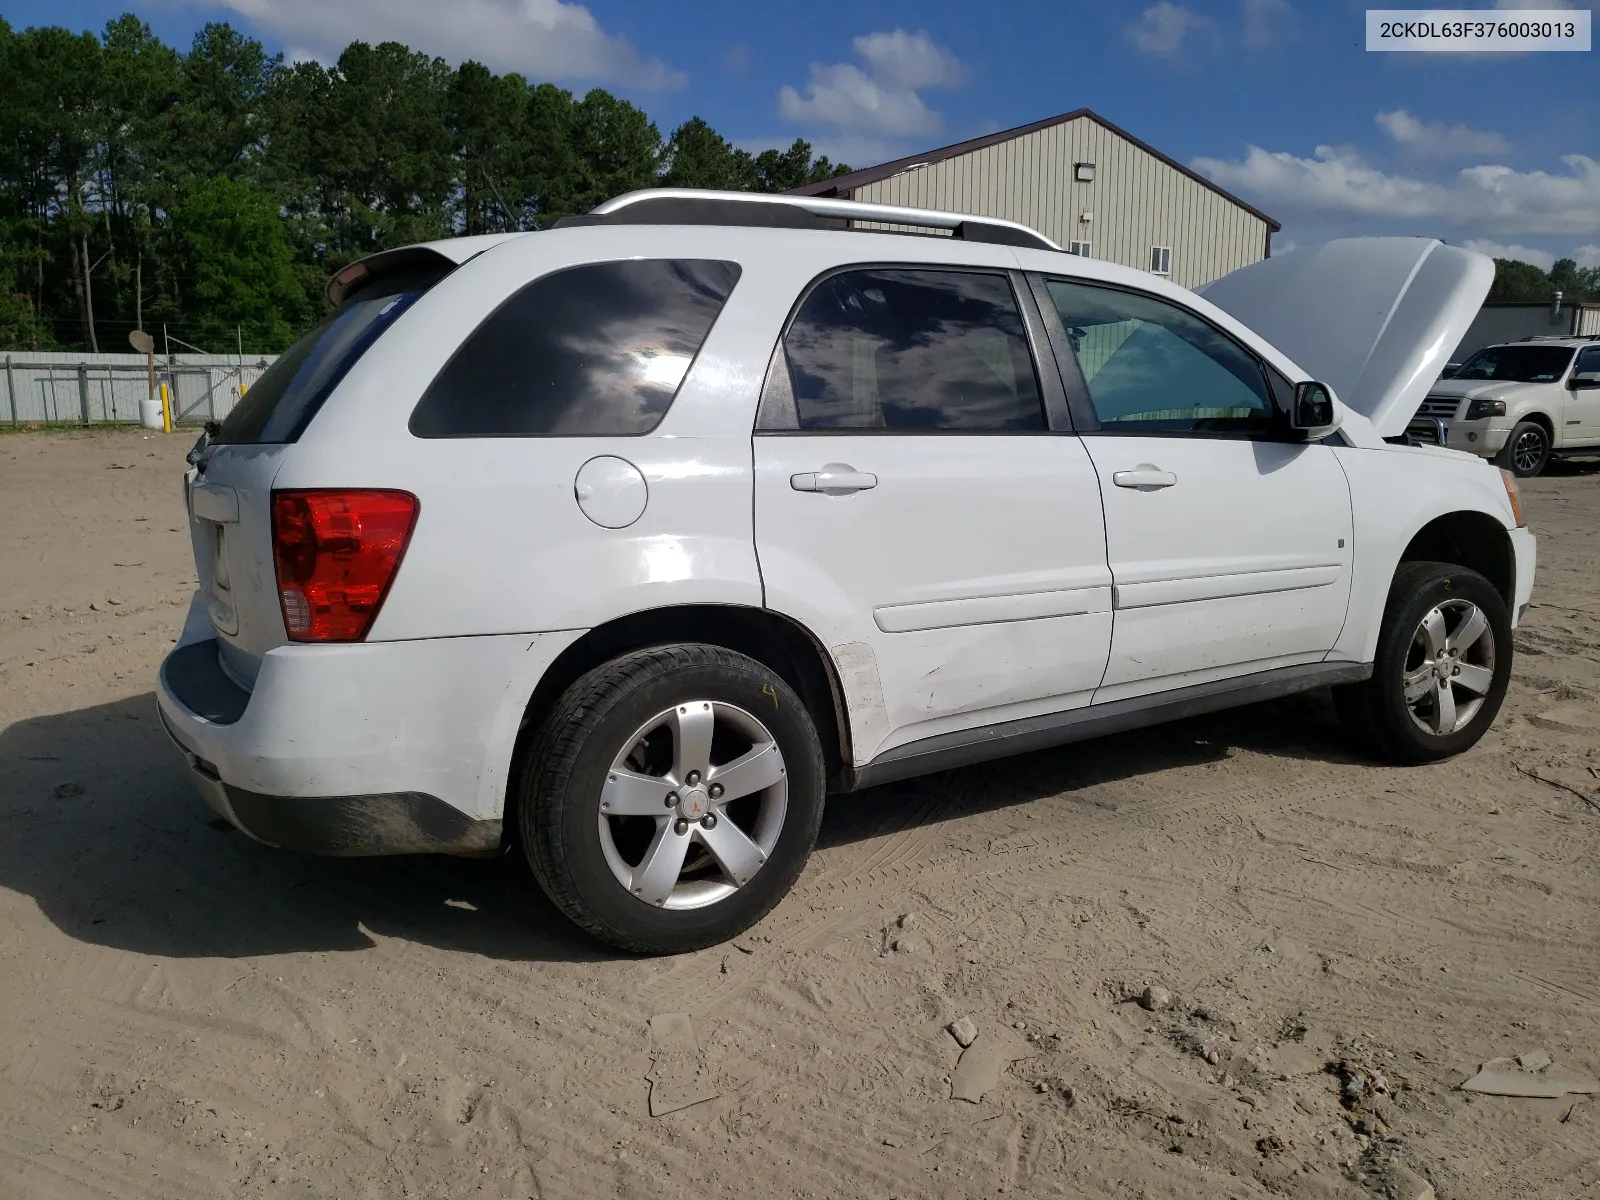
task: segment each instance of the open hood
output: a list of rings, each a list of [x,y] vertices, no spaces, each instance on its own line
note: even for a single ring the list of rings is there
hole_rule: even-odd
[[[1342,403],[1367,417],[1382,438],[1401,435],[1478,311],[1493,281],[1495,267],[1489,257],[1426,238],[1351,238],[1303,248],[1247,266],[1198,289],[1205,298],[1261,335],[1316,379],[1331,386]]]

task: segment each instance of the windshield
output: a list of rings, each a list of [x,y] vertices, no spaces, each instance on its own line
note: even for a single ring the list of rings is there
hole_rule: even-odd
[[[299,436],[329,393],[373,342],[422,292],[408,291],[351,302],[326,318],[281,355],[268,368],[222,422],[213,444],[291,443]]]
[[[1512,345],[1487,348],[1472,356],[1452,377],[1458,379],[1498,380],[1512,382],[1552,382],[1560,378],[1575,353],[1571,347]]]

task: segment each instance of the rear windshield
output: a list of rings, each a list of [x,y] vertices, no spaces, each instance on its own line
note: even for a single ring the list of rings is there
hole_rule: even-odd
[[[1486,348],[1474,355],[1462,365],[1452,378],[1522,382],[1551,382],[1559,379],[1571,361],[1574,351],[1569,347],[1512,345]]]
[[[363,290],[280,355],[225,417],[212,444],[269,444],[295,441],[331,391],[387,327],[427,289],[427,283],[410,277]]]

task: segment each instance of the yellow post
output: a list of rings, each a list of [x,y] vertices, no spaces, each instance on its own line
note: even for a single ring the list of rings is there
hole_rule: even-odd
[[[172,424],[169,398],[168,383],[164,380],[159,384],[162,409],[163,431],[169,435],[172,431]]]

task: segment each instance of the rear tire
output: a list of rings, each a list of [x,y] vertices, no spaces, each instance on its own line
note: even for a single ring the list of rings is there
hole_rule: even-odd
[[[1360,741],[1381,756],[1397,763],[1422,764],[1459,754],[1477,742],[1493,722],[1508,687],[1513,652],[1509,614],[1500,593],[1481,574],[1457,565],[1428,562],[1402,562],[1392,583],[1370,680],[1334,688],[1334,704],[1344,726]]]
[[[1496,464],[1520,478],[1537,477],[1546,467],[1551,457],[1552,447],[1551,436],[1544,426],[1535,421],[1521,421],[1514,427],[1505,445],[1495,459]]]
[[[585,674],[562,696],[532,744],[520,794],[519,821],[523,845],[535,876],[552,901],[579,926],[610,945],[645,954],[676,954],[733,938],[767,914],[794,885],[815,842],[823,810],[825,773],[821,743],[807,709],[782,677],[751,658],[712,645],[677,644],[630,652]]]

